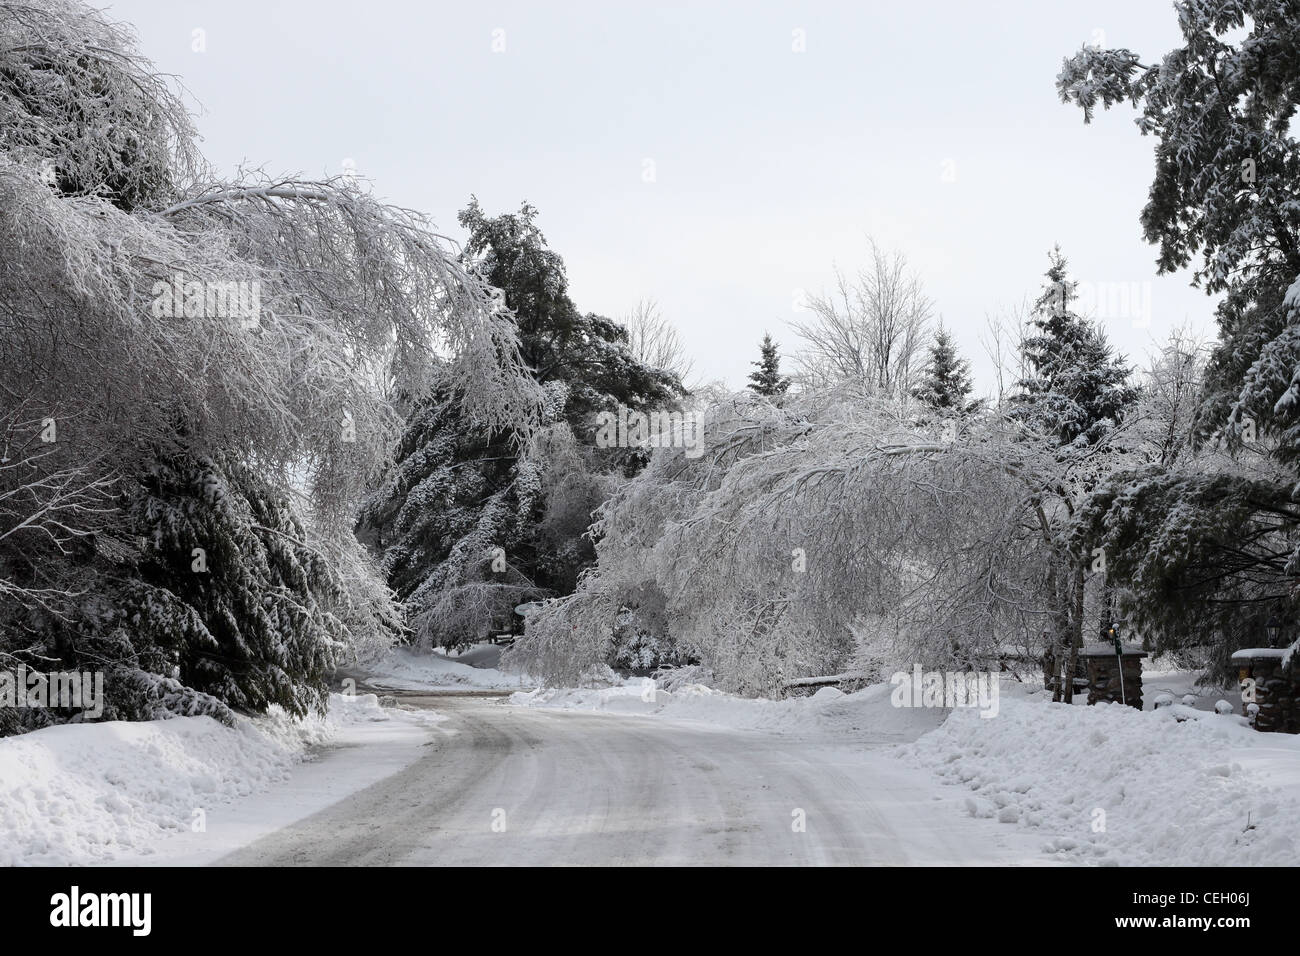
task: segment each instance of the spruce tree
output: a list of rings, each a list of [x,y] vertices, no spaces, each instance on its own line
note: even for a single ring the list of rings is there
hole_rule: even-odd
[[[935,334],[921,384],[913,390],[913,396],[931,409],[957,414],[965,414],[977,411],[983,402],[969,399],[973,386],[969,362],[959,356],[954,339],[941,324]]]
[[[1016,400],[1020,417],[1042,432],[1055,436],[1061,446],[1095,444],[1123,420],[1126,409],[1136,400],[1138,390],[1127,382],[1132,371],[1123,359],[1115,356],[1101,329],[1072,310],[1077,297],[1077,283],[1069,278],[1067,261],[1057,246],[1051,253],[1043,292],[1035,302],[1030,323],[1033,330],[1020,346],[1027,371]]]
[[[1067,261],[1058,247],[1051,251],[1043,291],[1033,306],[1028,333],[1020,345],[1026,374],[1013,401],[1013,414],[1057,448],[1057,458],[1075,493],[1087,495],[1099,479],[1099,464],[1084,452],[1105,441],[1119,424],[1138,393],[1128,382],[1131,370],[1122,359],[1114,356],[1101,330],[1073,310],[1078,284],[1069,277]],[[1067,544],[1068,528],[1060,528],[1051,535],[1053,553],[1046,573],[1053,596],[1052,641],[1063,653],[1068,647],[1065,668],[1056,689],[1056,699],[1073,700],[1073,686],[1082,640],[1086,569],[1078,547]],[[1059,493],[1055,489],[1041,491],[1040,504]],[[1039,507],[1047,524],[1047,509]]]
[[[769,397],[782,396],[789,388],[790,380],[780,375],[780,360],[777,343],[773,341],[769,333],[766,333],[760,347],[760,360],[750,363],[756,367],[756,371],[750,373],[748,388],[757,394]]]
[[[569,295],[563,258],[549,248],[536,220],[537,209],[525,203],[517,213],[488,217],[474,198],[458,219],[470,233],[464,256],[500,291],[517,327],[521,353],[547,395],[543,432],[532,448],[520,447],[511,437],[473,426],[440,393],[415,397],[393,467],[363,505],[357,533],[379,552],[390,584],[404,604],[418,641],[457,647],[511,626],[513,606],[524,601],[570,593],[595,555],[592,540],[585,535],[590,515],[602,500],[602,482],[612,475],[634,473],[647,459],[646,449],[595,447],[598,413],[676,408],[686,392],[675,375],[639,362],[630,351],[625,327],[605,317],[580,311]]]

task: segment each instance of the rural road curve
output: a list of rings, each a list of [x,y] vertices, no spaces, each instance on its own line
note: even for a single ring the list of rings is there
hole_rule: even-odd
[[[430,727],[424,754],[412,766],[218,860],[217,865],[320,865],[951,864],[1036,863],[1037,847],[997,824],[964,816],[955,800],[937,798],[930,779],[873,749],[730,730],[668,719],[514,707],[483,698],[402,696],[403,704],[434,708],[450,719]],[[803,812],[805,829],[797,831],[798,810]]]

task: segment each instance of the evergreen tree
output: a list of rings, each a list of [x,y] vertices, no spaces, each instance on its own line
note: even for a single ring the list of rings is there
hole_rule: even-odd
[[[1300,402],[1294,401],[1294,374],[1300,363],[1300,291],[1294,284],[1300,275],[1300,146],[1293,134],[1300,82],[1300,13],[1292,0],[1201,0],[1176,4],[1184,45],[1147,63],[1130,49],[1084,49],[1066,61],[1056,83],[1062,99],[1078,104],[1089,122],[1097,105],[1131,104],[1140,110],[1139,127],[1157,139],[1155,176],[1141,220],[1147,240],[1159,246],[1158,269],[1163,274],[1187,267],[1199,253],[1191,282],[1223,297],[1215,309],[1221,336],[1207,371],[1207,401],[1201,419],[1203,439],[1226,426],[1229,437],[1240,436],[1245,419],[1284,438],[1276,451],[1280,458],[1300,464]]]
[[[457,218],[469,232],[464,255],[467,262],[475,264],[487,282],[504,293],[505,305],[512,311],[523,358],[539,383],[563,382],[568,389],[561,412],[581,441],[589,442],[595,430],[595,413],[622,405],[636,410],[674,406],[685,393],[680,380],[669,372],[656,369],[636,359],[629,348],[627,327],[601,315],[580,312],[568,294],[567,275],[562,257],[549,248],[536,222],[537,210],[525,202],[518,213],[487,217],[475,197]]]
[[[959,356],[954,339],[941,324],[935,334],[921,384],[912,392],[914,397],[932,409],[959,414],[967,414],[978,410],[983,403],[969,398],[973,386],[969,362]]]
[[[1140,217],[1146,239],[1158,246],[1157,269],[1166,274],[1192,265],[1194,285],[1221,296],[1216,312],[1220,335],[1208,365],[1197,424],[1202,456],[1224,435],[1228,449],[1270,452],[1275,462],[1269,469],[1256,454],[1240,469],[1231,461],[1161,464],[1114,477],[1089,504],[1078,546],[1106,548],[1109,576],[1129,589],[1126,614],[1161,649],[1193,645],[1213,647],[1221,665],[1236,648],[1261,644],[1269,618],[1292,622],[1300,608],[1296,584],[1300,555],[1294,488],[1300,479],[1300,402],[1296,401],[1300,343],[1300,147],[1293,133],[1300,81],[1300,12],[1291,0],[1186,0],[1175,4],[1182,43],[1166,54],[1144,58],[1128,49],[1084,49],[1066,60],[1056,84],[1062,99],[1080,106],[1088,123],[1097,107],[1130,104],[1139,111],[1138,126],[1156,140],[1154,179]]]
[[[232,711],[261,712],[274,703],[295,716],[326,709],[327,679],[347,643],[345,586],[329,562],[312,544],[292,502],[232,454],[209,458],[188,450],[159,450],[152,471],[121,485],[122,525],[98,533],[79,557],[93,573],[96,592],[78,617],[52,617],[45,622],[46,655],[71,667],[91,661],[106,671],[106,719],[153,719],[167,716],[204,714],[229,722]]]
[[[401,626],[391,595],[351,531],[356,507],[401,431],[393,394],[422,392],[432,380],[451,384],[466,417],[498,431],[533,432],[542,392],[522,368],[513,325],[501,316],[482,277],[472,274],[417,212],[383,204],[348,183],[244,176],[224,182],[203,159],[185,102],[137,49],[132,30],[78,0],[28,0],[0,6],[0,394],[0,658],[44,669],[105,671],[106,717],[132,719],[202,713],[229,720],[233,709],[259,711],[276,704],[295,714],[326,705],[326,677],[339,655],[387,647]],[[53,708],[0,708],[0,734],[74,716]],[[198,291],[178,314],[158,297],[172,282]],[[234,310],[226,291],[234,285],[256,291]]]
[[[151,638],[145,643],[163,666],[150,668],[240,711],[263,711],[274,702],[295,715],[325,708],[326,679],[345,643],[345,626],[335,613],[346,600],[341,583],[324,557],[306,543],[307,532],[291,503],[236,459],[212,459],[181,453],[161,457],[157,468],[132,488],[130,514],[142,546],[119,620]]]
[[[594,547],[585,532],[604,495],[607,475],[634,473],[646,459],[645,449],[594,447],[598,412],[675,408],[686,391],[674,375],[639,362],[629,350],[625,327],[602,316],[580,312],[569,295],[563,259],[549,247],[536,222],[537,210],[525,203],[518,213],[487,217],[474,198],[458,218],[470,232],[464,255],[502,294],[517,329],[521,353],[548,397],[541,431],[529,447],[520,447],[511,437],[473,426],[439,393],[416,398],[392,469],[363,506],[358,534],[381,553],[390,584],[405,603],[418,640],[455,647],[511,626],[513,606],[523,601],[572,591],[582,570],[594,560]]]
[[[1122,359],[1114,356],[1104,334],[1095,324],[1074,312],[1071,307],[1077,296],[1077,283],[1069,278],[1066,260],[1057,246],[1049,255],[1050,263],[1042,293],[1035,303],[1030,324],[1034,331],[1022,342],[1022,353],[1028,373],[1020,383],[1021,394],[1016,399],[1021,418],[1046,434],[1054,435],[1062,446],[1095,444],[1123,420],[1124,413],[1137,397],[1137,389],[1127,383],[1132,371]]]
[[[760,347],[761,356],[759,361],[751,362],[757,369],[749,375],[750,383],[746,386],[757,394],[769,397],[776,397],[784,394],[789,388],[790,380],[780,375],[780,360],[777,343],[772,340],[771,335],[766,332]]]
[[[1078,548],[1070,539],[1073,518],[1103,474],[1105,468],[1094,451],[1107,443],[1138,394],[1128,382],[1131,371],[1122,359],[1114,356],[1101,330],[1073,310],[1078,284],[1069,278],[1067,263],[1058,246],[1050,253],[1043,291],[1033,306],[1028,332],[1021,344],[1021,354],[1026,373],[1013,400],[1012,413],[1055,448],[1059,472],[1036,491],[1034,503],[1051,551],[1046,571],[1048,591],[1054,596],[1048,630],[1051,635],[1048,662],[1065,664],[1056,689],[1057,699],[1072,700],[1074,679],[1083,638],[1087,573]]]

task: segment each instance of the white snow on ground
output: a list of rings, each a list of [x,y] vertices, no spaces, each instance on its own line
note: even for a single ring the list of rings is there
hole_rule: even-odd
[[[445,689],[449,688],[514,690],[534,686],[534,682],[521,675],[502,672],[493,666],[499,658],[500,649],[491,645],[475,645],[461,655],[453,657],[437,652],[416,650],[409,648],[395,648],[369,668],[368,683],[374,687],[403,690]]]
[[[291,770],[318,746],[362,736],[367,728],[393,719],[372,694],[349,698],[332,695],[329,716],[294,720],[276,708],[264,718],[241,718],[234,729],[205,716],[145,722],[111,722],[62,725],[0,740],[0,865],[71,865],[119,861],[123,856],[149,854],[179,833],[207,840],[221,820],[224,807],[288,779]],[[196,808],[205,811],[207,832],[193,833]]]
[[[894,708],[889,684],[876,685],[848,696],[828,687],[812,697],[778,701],[737,698],[695,684],[668,694],[636,679],[603,689],[548,689],[511,695],[510,705],[660,716],[739,729],[814,737],[828,744],[845,737],[903,742],[892,750],[893,757],[967,791],[966,812],[1043,836],[1042,852],[1063,862],[1134,865],[1296,865],[1300,852],[1300,738],[1254,732],[1241,717],[1213,714],[1219,694],[1195,691],[1193,672],[1157,671],[1143,685],[1147,708],[1159,692],[1198,695],[1194,708],[1180,704],[1141,713],[1123,706],[1054,705],[1040,693],[1028,697],[1025,685],[1003,681],[997,717],[983,718],[976,709]]]
[[[609,688],[517,691],[507,701],[515,707],[664,718],[665,743],[716,733],[717,749],[734,740],[739,767],[753,755],[734,730],[786,737],[804,763],[824,770],[827,801],[839,786],[854,806],[906,800],[890,826],[900,832],[909,813],[928,822],[909,838],[919,846],[951,816],[955,829],[942,839],[967,839],[957,822],[967,813],[996,835],[983,848],[1003,861],[1028,862],[1017,847],[1041,851],[1041,862],[1142,865],[1295,865],[1300,851],[1300,738],[1256,733],[1239,717],[1212,713],[1218,693],[1195,693],[1191,673],[1153,668],[1144,682],[1144,698],[1195,701],[1140,713],[1120,706],[1054,705],[1023,685],[1004,682],[996,718],[982,718],[976,709],[895,708],[888,684],[846,695],[828,687],[811,697],[777,701],[739,698],[692,683],[666,691],[637,678]],[[208,718],[69,725],[0,740],[0,864],[209,863],[347,799],[427,758],[430,735],[457,734],[436,712],[381,707],[373,694],[349,699],[334,694],[329,717],[295,721],[278,712],[227,728]],[[437,656],[398,652],[387,669],[414,688],[490,688],[519,678]],[[199,807],[206,813],[205,829],[191,827]],[[537,730],[558,733],[569,725],[538,725]],[[978,856],[973,842],[962,858]],[[492,664],[490,649],[476,656]]]
[[[508,701],[511,705],[645,715],[658,715],[674,719],[697,721],[734,729],[796,735],[821,735],[844,738],[866,736],[882,741],[911,740],[940,724],[946,712],[939,710],[894,708],[889,702],[891,686],[881,684],[847,695],[831,687],[823,688],[810,697],[775,700],[736,697],[695,683],[670,692],[655,688],[649,680],[632,678],[617,686],[597,689],[543,689],[512,694]]]
[[[1120,705],[1071,706],[1006,694],[1005,687],[998,716],[987,720],[970,711],[954,710],[941,727],[898,751],[899,756],[973,792],[966,802],[968,812],[1043,833],[1044,851],[1077,862],[1128,865],[1260,866],[1297,864],[1300,853],[1300,741],[1291,735],[1257,733],[1239,716],[1215,714],[1179,704],[1141,713]],[[1217,694],[1197,703],[1212,706]]]

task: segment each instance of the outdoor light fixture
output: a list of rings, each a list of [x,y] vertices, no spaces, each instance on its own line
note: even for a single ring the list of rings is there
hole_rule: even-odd
[[[1269,648],[1276,648],[1281,646],[1280,642],[1283,630],[1283,624],[1281,620],[1275,616],[1270,618],[1265,626],[1269,641]]]
[[[1121,654],[1122,650],[1119,635],[1121,622],[1115,621],[1104,622],[1101,627],[1101,636],[1103,640],[1113,645],[1117,655]]]

